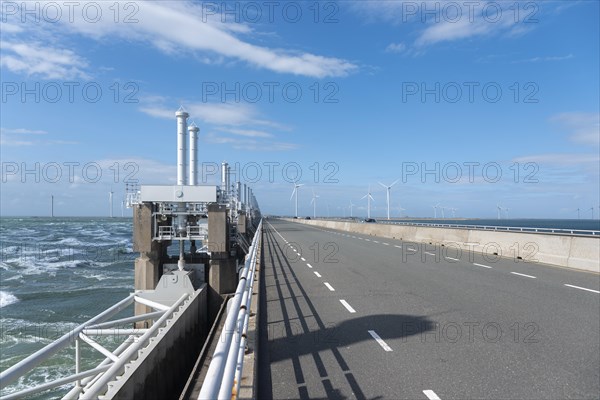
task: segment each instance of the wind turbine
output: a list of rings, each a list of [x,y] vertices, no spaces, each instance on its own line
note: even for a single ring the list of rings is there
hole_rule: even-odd
[[[313,192],[313,196],[311,200],[311,204],[313,205],[313,218],[316,218],[316,200],[319,196],[315,194],[314,189]]]
[[[456,218],[456,214],[455,214],[458,209],[456,208],[452,208],[450,209],[452,212],[452,217],[455,218]]]
[[[445,219],[444,209],[445,211],[446,207],[441,206],[443,207],[440,207],[440,208],[442,212],[442,219]]]
[[[400,217],[402,217],[402,211],[406,211],[406,210],[404,207],[403,209],[400,203],[398,206],[398,210],[400,214]]]
[[[505,214],[505,219],[508,219],[508,214],[509,208],[504,208]]]
[[[500,220],[501,218],[501,214],[502,208],[498,203],[497,206],[497,219]]]
[[[112,186],[111,189],[109,193],[110,211],[110,217],[113,218],[113,195]]]
[[[397,179],[396,181],[391,184],[392,185],[387,186],[380,182],[378,182],[382,187],[386,188],[387,196],[387,219],[390,220],[390,191],[393,186],[399,181]]]
[[[293,191],[291,195],[290,200],[295,196],[295,216],[298,217],[298,192],[300,187],[304,185],[303,184],[299,184],[296,182],[295,181]]]
[[[350,217],[353,217],[353,209],[354,203],[353,205],[352,201],[350,201],[350,207],[349,205],[350,211]]]
[[[434,219],[437,219],[437,209],[438,209],[440,205],[439,203],[436,205],[432,206],[434,210]]]
[[[371,217],[370,213],[371,209],[371,200],[375,201],[374,200],[371,194],[370,189],[370,184],[368,188],[368,193],[360,199],[368,198],[367,199],[368,206],[367,211],[367,218],[369,218]]]

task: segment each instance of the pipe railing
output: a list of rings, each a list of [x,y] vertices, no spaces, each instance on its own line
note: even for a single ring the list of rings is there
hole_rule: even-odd
[[[168,320],[190,294],[185,294],[171,307],[143,300],[135,292],[96,316],[71,330],[58,339],[32,354],[11,367],[0,373],[0,389],[4,389],[33,370],[43,362],[65,348],[74,345],[75,349],[75,372],[71,375],[38,385],[30,388],[26,388],[1,396],[0,400],[14,399],[60,387],[75,382],[75,386],[69,393],[68,398],[76,396],[83,393],[83,385],[90,382],[92,391],[86,391],[86,396],[91,393],[97,394],[108,381],[112,380],[125,363],[132,360],[137,352],[148,343],[149,338],[155,335],[160,327]],[[85,343],[105,357],[96,367],[85,371],[81,371],[81,343]],[[147,305],[156,310],[149,313],[107,321],[111,318],[136,303]],[[107,349],[89,336],[108,336],[106,335],[126,336],[123,342],[113,351]],[[149,329],[118,328],[119,326],[145,320],[156,320]]]
[[[262,238],[262,219],[256,231],[243,268],[240,274],[240,279],[234,296],[231,300],[231,305],[216,347],[198,398],[210,400],[219,399],[229,399],[237,397],[237,391],[243,366],[243,356],[245,349],[249,312],[252,299],[252,290],[257,261]]]
[[[404,222],[400,221],[377,220],[376,223],[395,225],[411,226],[434,227],[459,229],[485,230],[514,232],[533,233],[564,234],[582,236],[591,236],[600,237],[600,230],[573,229],[571,228],[553,228],[531,227],[496,226],[492,225],[449,224],[437,223]],[[327,220],[353,222],[361,222],[361,219],[357,217],[339,218],[327,218],[317,217],[318,220]]]

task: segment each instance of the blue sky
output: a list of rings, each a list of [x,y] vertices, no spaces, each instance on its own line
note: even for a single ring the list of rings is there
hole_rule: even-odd
[[[579,207],[582,217],[599,217],[599,1],[487,2],[353,1],[326,2],[227,2],[228,12],[220,8],[223,2],[75,2],[2,2],[1,72],[2,76],[1,147],[2,168],[1,215],[48,215],[50,195],[54,194],[56,215],[108,215],[108,191],[115,191],[115,212],[118,216],[127,173],[142,183],[175,183],[176,134],[174,113],[182,104],[200,128],[200,159],[207,169],[224,160],[238,165],[238,176],[253,188],[264,213],[293,214],[292,185],[297,170],[301,171],[300,214],[312,214],[311,195],[315,190],[319,215],[348,215],[351,200],[355,215],[366,215],[366,194],[370,185],[374,200],[372,214],[380,217],[386,213],[385,189],[378,184],[399,181],[391,190],[392,216],[432,217],[436,203],[462,217],[495,217],[497,204],[509,209],[510,218],[576,218]],[[213,183],[217,177],[209,173],[204,182]]]

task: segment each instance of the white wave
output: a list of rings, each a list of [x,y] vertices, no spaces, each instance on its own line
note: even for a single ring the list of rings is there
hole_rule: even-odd
[[[0,291],[0,308],[2,308],[11,304],[18,302],[18,298],[9,292],[4,291]]]

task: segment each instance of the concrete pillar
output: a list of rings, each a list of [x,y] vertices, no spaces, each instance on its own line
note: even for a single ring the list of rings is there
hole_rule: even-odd
[[[244,212],[240,212],[238,215],[237,225],[238,231],[238,232],[242,234],[246,234],[246,213]]]
[[[235,292],[237,285],[237,262],[230,254],[229,227],[229,222],[227,218],[227,210],[226,206],[217,204],[210,204],[208,207],[208,248],[211,253],[211,259],[209,263],[208,279],[209,289],[208,295],[209,315],[209,319],[212,321],[223,301],[223,295]]]
[[[137,290],[154,290],[161,276],[160,266],[164,251],[162,243],[152,242],[152,205],[149,203],[143,203],[134,207],[133,214],[133,250],[140,253],[134,264],[134,288]],[[148,307],[143,305],[136,304],[135,309],[135,315],[143,314],[152,310]],[[142,328],[144,323],[139,323],[135,325]]]

